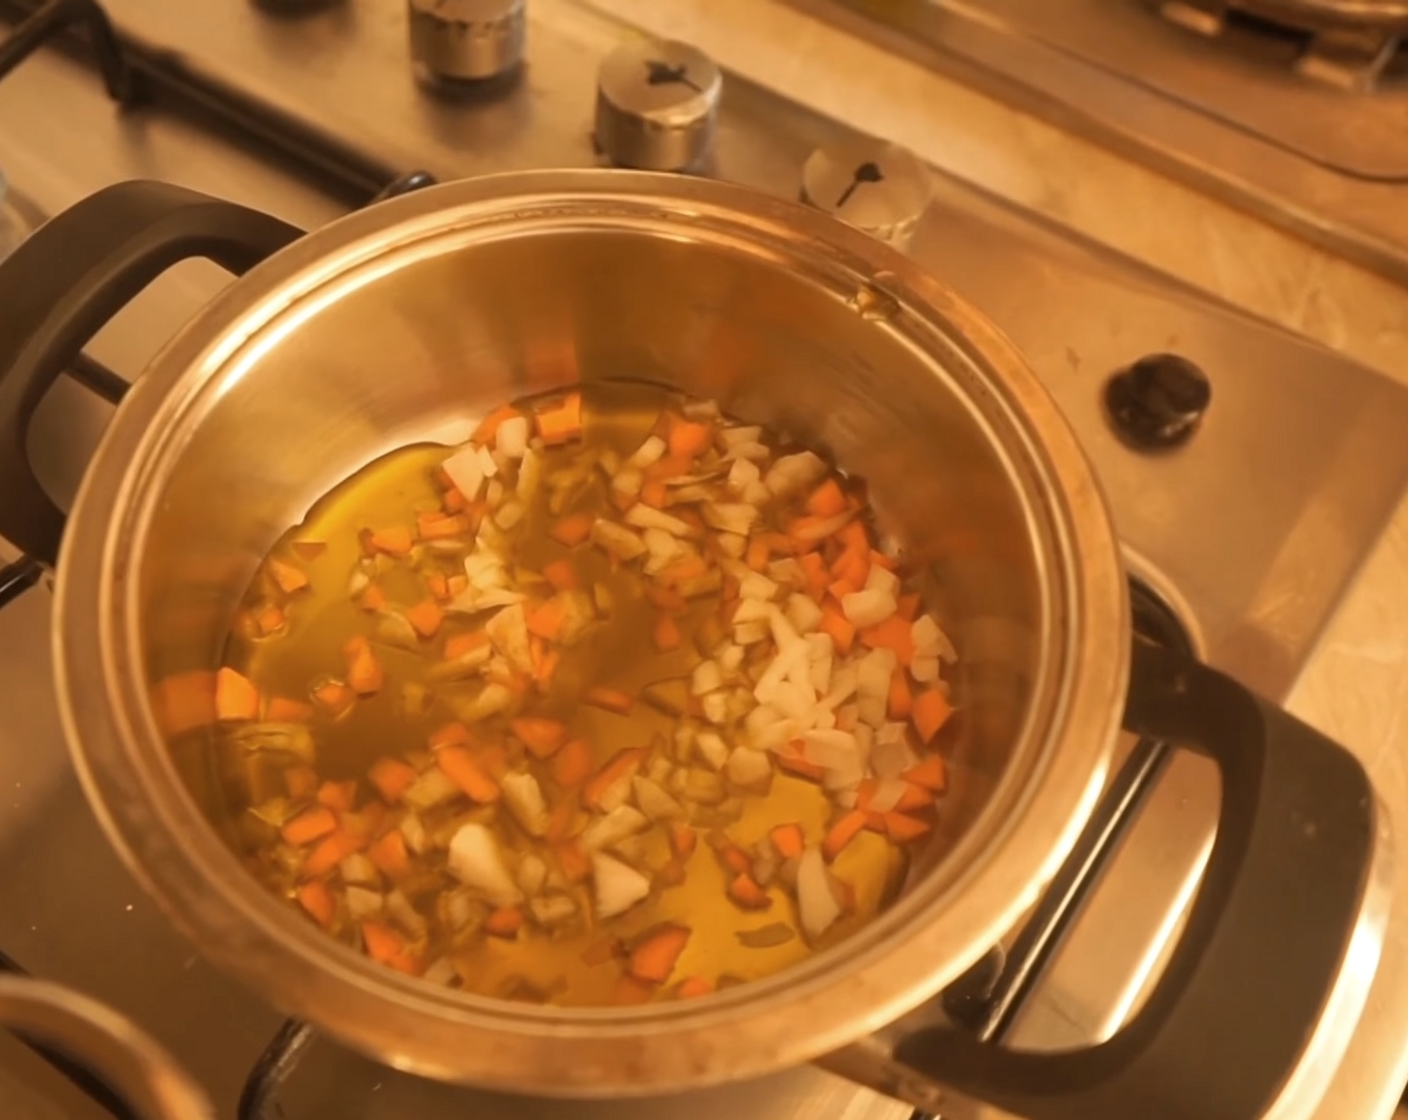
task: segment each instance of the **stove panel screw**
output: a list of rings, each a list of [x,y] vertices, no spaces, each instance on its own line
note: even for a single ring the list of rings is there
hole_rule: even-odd
[[[1135,450],[1147,452],[1171,450],[1183,445],[1196,433],[1211,401],[1212,391],[1208,376],[1195,364],[1177,354],[1160,353],[1144,357],[1111,377],[1105,385],[1104,399],[1111,426],[1120,439]]]

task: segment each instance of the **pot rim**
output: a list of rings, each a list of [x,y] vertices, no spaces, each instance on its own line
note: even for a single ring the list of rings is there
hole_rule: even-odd
[[[231,285],[159,352],[113,418],[85,478],[69,524],[56,587],[55,662],[63,719],[77,771],[109,839],[166,913],[212,959],[276,1005],[394,1067],[448,1080],[554,1095],[611,1096],[669,1091],[758,1075],[819,1056],[886,1025],[943,989],[1009,930],[1068,852],[1104,783],[1129,671],[1127,603],[1119,546],[1094,474],[1064,418],[1017,350],[984,318],[900,253],[823,214],[731,184],[648,173],[597,170],[512,173],[434,187],[346,217],[302,239]],[[190,436],[215,387],[339,284],[386,266],[387,257],[455,235],[558,214],[599,223],[668,224],[688,237],[714,236],[804,261],[848,290],[880,280],[902,310],[882,329],[899,329],[977,370],[1002,413],[1043,504],[1052,563],[1043,592],[1047,624],[1061,607],[1062,676],[1041,689],[1023,738],[1041,737],[1040,763],[1019,786],[1006,775],[981,815],[937,870],[860,935],[781,973],[702,1000],[632,1009],[541,1009],[443,991],[381,967],[315,930],[248,876],[196,807],[167,759],[141,682],[136,603],[147,484],[173,446]]]

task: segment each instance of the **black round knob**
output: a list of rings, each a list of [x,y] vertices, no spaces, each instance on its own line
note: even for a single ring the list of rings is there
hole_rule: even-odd
[[[1138,450],[1165,450],[1181,446],[1195,433],[1211,401],[1211,385],[1205,373],[1191,361],[1174,354],[1154,354],[1140,359],[1124,370],[1112,376],[1106,384],[1105,401],[1112,427],[1123,441]]]

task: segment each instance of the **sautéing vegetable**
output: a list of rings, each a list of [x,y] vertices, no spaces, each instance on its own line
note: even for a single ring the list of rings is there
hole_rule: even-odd
[[[957,654],[935,618],[925,612],[901,558],[878,546],[862,486],[771,432],[724,418],[716,406],[640,385],[608,383],[508,405],[493,412],[461,448],[409,447],[372,464],[324,499],[276,545],[254,582],[213,685],[222,778],[239,846],[251,870],[319,927],[390,968],[484,995],[581,1006],[693,997],[775,972],[859,929],[896,895],[912,845],[930,836],[947,779],[942,747],[953,708],[943,674]]]

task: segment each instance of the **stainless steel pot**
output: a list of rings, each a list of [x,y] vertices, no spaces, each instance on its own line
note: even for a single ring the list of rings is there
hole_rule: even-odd
[[[50,223],[0,268],[0,531],[44,561],[58,561],[57,662],[67,733],[88,793],[113,842],[173,920],[211,958],[286,1010],[399,1069],[536,1094],[601,1096],[681,1090],[815,1060],[950,1117],[977,1098],[1038,1118],[1261,1115],[1310,1047],[1333,1063],[1365,998],[1374,944],[1351,934],[1382,917],[1385,837],[1365,775],[1351,756],[1206,667],[1131,640],[1119,545],[1090,466],[1049,396],[1010,344],[948,289],[893,250],[820,214],[734,186],[682,177],[574,170],[458,182],[379,205],[305,237],[268,217],[171,187],[137,182],[104,190]],[[585,378],[644,377],[720,400],[738,416],[787,428],[868,479],[882,518],[929,566],[941,614],[963,654],[957,691],[965,713],[940,835],[900,902],[854,939],[780,975],[694,1002],[589,1012],[501,1003],[432,987],[386,970],[326,938],[247,876],[213,829],[201,743],[167,743],[155,721],[150,689],[170,673],[213,666],[241,592],[272,540],[330,485],[397,444],[461,435],[466,422],[501,400]],[[1208,750],[1223,769],[1224,813],[1204,886],[1179,947],[1143,1011],[1112,1041],[1078,1054],[1013,1054],[941,1025],[879,1031],[921,1007],[976,960],[1022,915],[1072,844],[1103,782],[1123,711],[1125,728]],[[27,417],[54,376],[112,311],[172,262],[196,254],[248,272],[164,347],[116,413],[68,523],[38,486],[23,451]]]

